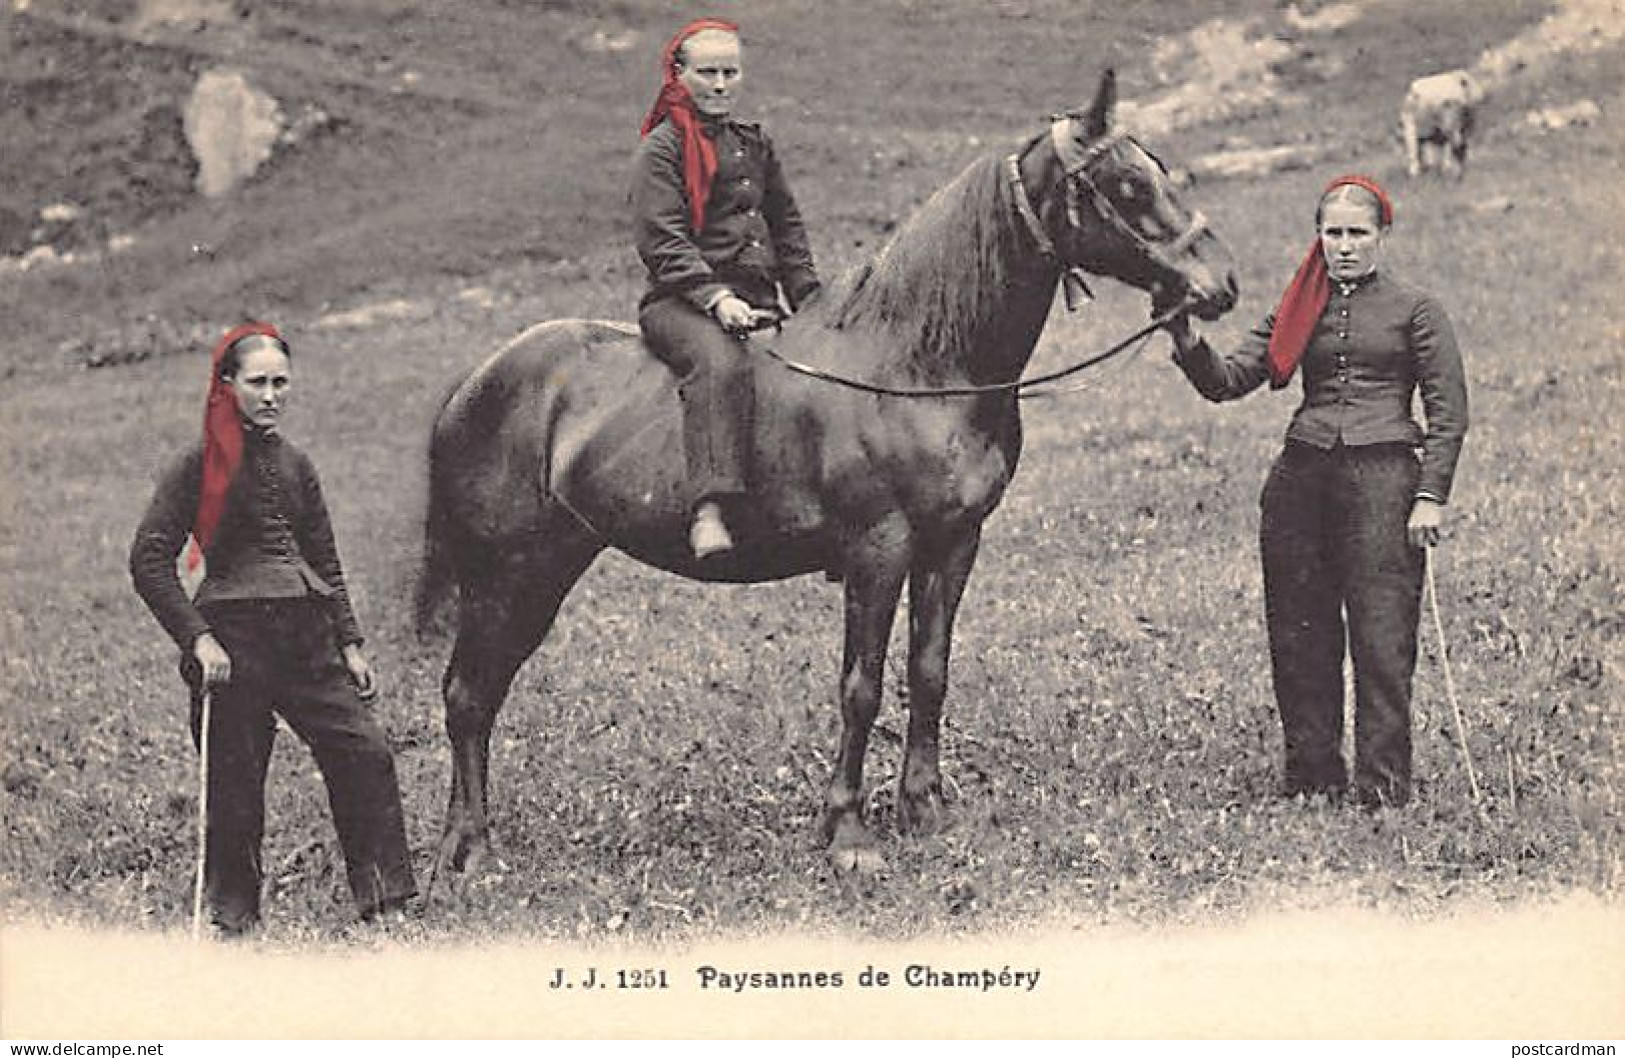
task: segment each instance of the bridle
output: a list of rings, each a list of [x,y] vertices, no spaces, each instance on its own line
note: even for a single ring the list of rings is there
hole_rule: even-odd
[[[1096,216],[1141,255],[1160,268],[1176,275],[1179,271],[1171,259],[1185,252],[1195,240],[1209,230],[1207,219],[1200,211],[1193,211],[1188,225],[1178,236],[1166,242],[1152,242],[1124,218],[1111,199],[1102,192],[1090,170],[1123,140],[1150,156],[1138,142],[1122,131],[1112,131],[1090,143],[1084,150],[1078,152],[1072,131],[1077,119],[1068,114],[1054,117],[1047,138],[1062,168],[1068,227],[1077,232],[1083,227],[1079,202],[1086,194]],[[1020,165],[1024,151],[1008,155],[1003,164],[1015,211],[1042,257],[1061,271],[1068,310],[1076,309],[1078,293],[1093,298],[1080,266],[1063,258],[1035,210],[1023,182]],[[1035,137],[1026,150],[1043,140]]]
[[[1167,271],[1178,275],[1180,270],[1172,264],[1171,255],[1183,252],[1209,228],[1202,212],[1194,210],[1187,229],[1168,242],[1152,242],[1135,229],[1099,188],[1091,169],[1120,142],[1126,140],[1145,153],[1145,149],[1124,132],[1109,132],[1078,152],[1072,131],[1077,119],[1068,114],[1054,117],[1047,137],[1062,167],[1065,188],[1067,225],[1074,230],[1083,229],[1080,202],[1086,195],[1096,215],[1141,255]],[[927,388],[891,387],[855,379],[786,358],[769,346],[764,351],[768,356],[796,373],[872,394],[903,397],[941,397],[974,396],[1011,392],[1021,396],[1039,396],[1048,394],[1022,392],[1071,376],[1141,345],[1149,336],[1190,311],[1190,304],[1181,302],[1107,349],[1061,369],[1041,375],[985,385]],[[1080,297],[1092,297],[1080,265],[1063,258],[1033,206],[1020,174],[1021,156],[1044,139],[1041,135],[1003,161],[1004,177],[1010,189],[1013,207],[1042,258],[1060,271],[1068,311],[1076,309]]]

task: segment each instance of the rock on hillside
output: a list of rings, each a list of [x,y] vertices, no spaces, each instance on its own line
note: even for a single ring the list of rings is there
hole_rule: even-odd
[[[186,106],[184,126],[188,142],[198,161],[197,189],[206,197],[223,197],[252,175],[268,157],[283,130],[282,112],[274,99],[249,83],[241,71],[210,70],[199,79]]]

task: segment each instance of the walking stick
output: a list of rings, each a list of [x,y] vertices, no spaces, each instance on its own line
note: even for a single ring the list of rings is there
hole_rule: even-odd
[[[193,941],[201,940],[202,926],[207,830],[208,790],[210,755],[210,738],[212,695],[208,685],[204,682],[201,700],[201,720],[199,745],[200,757],[198,787],[197,841],[191,929]]]
[[[1448,700],[1452,709],[1459,747],[1465,764],[1472,798],[1475,805],[1481,805],[1481,796],[1475,770],[1466,739],[1464,721],[1455,690],[1441,618],[1434,573],[1433,551],[1430,547],[1425,558],[1426,584],[1430,607],[1439,647],[1439,655],[1443,672]]]

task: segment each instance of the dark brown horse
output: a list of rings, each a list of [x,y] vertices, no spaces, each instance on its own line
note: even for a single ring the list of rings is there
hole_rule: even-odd
[[[700,581],[758,582],[824,571],[844,583],[845,635],[839,691],[843,728],[825,806],[824,833],[838,867],[868,869],[881,862],[863,818],[864,755],[880,702],[886,646],[902,589],[909,586],[908,731],[896,811],[905,830],[931,826],[943,813],[938,743],[955,614],[978,551],[982,526],[1015,472],[1023,435],[1014,383],[1032,355],[1064,270],[1076,266],[1150,292],[1156,309],[1182,304],[1210,319],[1233,307],[1236,291],[1229,254],[1200,218],[1180,205],[1161,165],[1132,139],[1109,132],[1116,83],[1108,71],[1090,109],[1059,118],[1012,157],[975,161],[904,224],[879,254],[766,341],[785,358],[894,389],[989,388],[971,395],[912,397],[867,392],[800,374],[764,356],[756,367],[752,495],[735,520],[736,552],[696,563],[689,551],[680,411],[671,373],[645,351],[635,326],[565,319],[535,325],[474,370],[446,401],[432,433],[425,575],[418,604],[423,619],[452,582],[458,590],[457,635],[443,686],[454,768],[448,814],[434,869],[461,869],[486,847],[489,738],[515,672],[544,640],[567,593],[602,550],[610,546],[652,566]]]

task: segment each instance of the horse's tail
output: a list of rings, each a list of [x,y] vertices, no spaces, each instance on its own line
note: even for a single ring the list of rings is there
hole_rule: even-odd
[[[454,579],[452,556],[454,551],[449,538],[453,531],[452,513],[453,501],[449,494],[450,476],[442,454],[449,406],[459,387],[449,390],[442,402],[433,427],[427,452],[427,499],[424,519],[423,546],[414,589],[414,612],[416,633],[423,638],[439,630],[438,618],[450,598]]]

